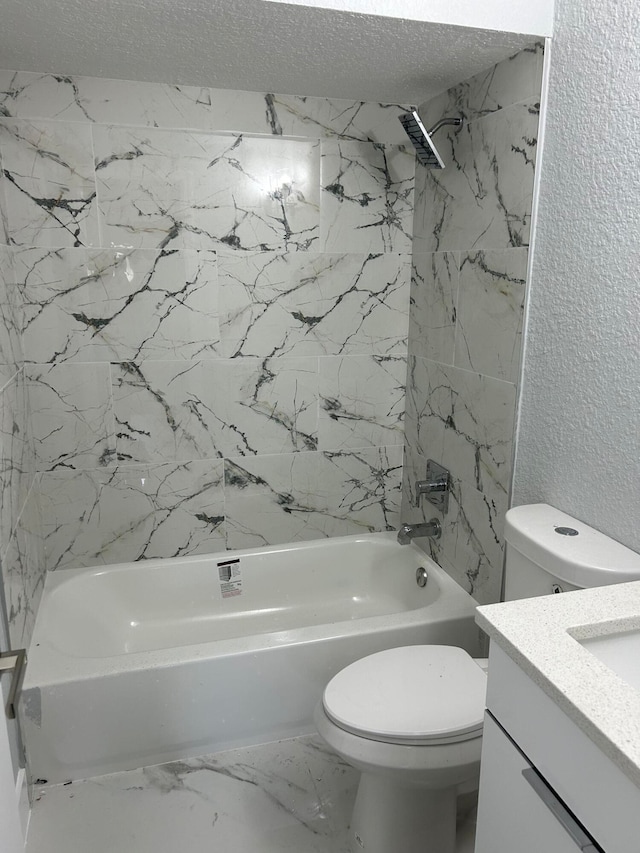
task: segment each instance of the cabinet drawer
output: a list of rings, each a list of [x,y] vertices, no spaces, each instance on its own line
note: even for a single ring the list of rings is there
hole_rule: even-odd
[[[548,786],[490,714],[486,713],[484,726],[477,831],[475,853],[582,853],[602,853],[602,850],[580,825],[552,789]]]

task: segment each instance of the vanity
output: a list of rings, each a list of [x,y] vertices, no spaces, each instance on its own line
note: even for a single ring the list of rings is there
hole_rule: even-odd
[[[478,607],[476,621],[491,639],[487,701],[483,741],[477,832],[475,853],[640,853],[640,582],[634,582]]]

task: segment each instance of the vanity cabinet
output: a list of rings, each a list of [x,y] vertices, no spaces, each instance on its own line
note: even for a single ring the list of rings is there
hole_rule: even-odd
[[[490,657],[486,715],[483,743],[475,853],[640,853],[640,791],[630,779],[499,646],[492,642]]]
[[[491,715],[487,713],[484,726],[483,760],[481,774],[481,802],[475,853],[575,853],[597,853],[600,849],[580,825],[555,793]]]

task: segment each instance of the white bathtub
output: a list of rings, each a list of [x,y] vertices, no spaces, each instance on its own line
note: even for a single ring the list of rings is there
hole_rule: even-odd
[[[398,546],[394,534],[372,534],[252,550],[51,573],[47,579],[31,645],[21,703],[23,731],[32,778],[66,781],[313,731],[312,712],[328,680],[340,669],[364,655],[393,646],[423,643],[457,644],[477,654],[478,632],[474,625],[475,601],[414,545]],[[423,589],[416,584],[417,568],[426,567],[430,579]]]

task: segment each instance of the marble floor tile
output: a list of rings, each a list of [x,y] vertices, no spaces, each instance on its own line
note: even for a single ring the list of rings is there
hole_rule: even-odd
[[[315,736],[306,736],[82,781],[36,789],[26,849],[26,853],[162,853],[206,851],[220,853],[347,853],[347,830],[359,774],[335,755]],[[459,827],[458,853],[473,853],[474,824],[472,818]]]

